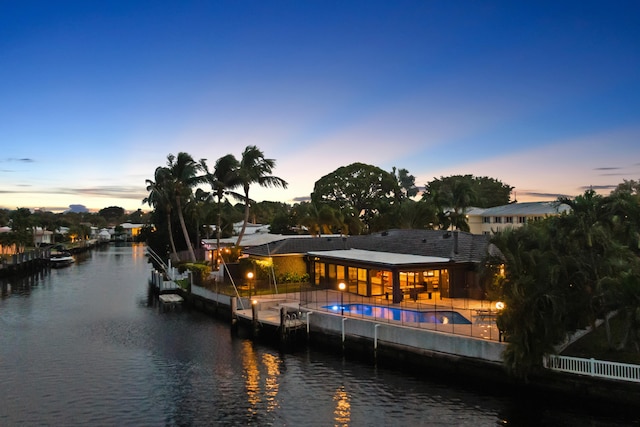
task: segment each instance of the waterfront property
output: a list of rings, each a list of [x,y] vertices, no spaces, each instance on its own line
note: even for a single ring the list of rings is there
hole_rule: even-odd
[[[407,299],[417,300],[437,298],[461,298],[484,299],[486,292],[480,280],[480,267],[490,249],[488,236],[455,231],[429,230],[391,230],[383,232],[360,236],[323,237],[308,239],[286,239],[246,249],[244,253],[252,259],[269,263],[277,273],[285,271],[309,275],[312,284],[318,289],[338,289],[341,282],[345,284],[347,293],[367,297],[383,297],[397,303]]]

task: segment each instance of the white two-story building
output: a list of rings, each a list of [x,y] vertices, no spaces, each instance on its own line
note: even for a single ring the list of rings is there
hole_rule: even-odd
[[[507,228],[515,228],[520,227],[527,223],[539,220],[549,216],[559,215],[570,210],[569,205],[554,202],[534,202],[514,203],[506,205],[489,208],[471,208],[467,213],[468,223],[470,228],[470,232],[474,234],[493,234],[504,230]]]

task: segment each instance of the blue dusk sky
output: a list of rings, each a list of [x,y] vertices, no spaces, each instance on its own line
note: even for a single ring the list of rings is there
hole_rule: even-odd
[[[316,180],[342,166],[361,161],[390,171],[393,167],[409,169],[420,186],[436,178],[458,174],[492,177],[514,187],[518,201],[554,200],[559,195],[574,197],[591,187],[604,195],[625,179],[640,179],[640,1],[344,1],[205,1],[64,1],[0,0],[0,208],[26,207],[60,211],[77,204],[95,210],[110,206],[145,210],[146,179],[152,179],[156,167],[166,165],[167,154],[183,151],[210,163],[230,152],[238,157],[247,145],[256,145],[277,162],[274,174],[289,182],[288,190],[251,188],[252,198],[292,203],[309,198]]]

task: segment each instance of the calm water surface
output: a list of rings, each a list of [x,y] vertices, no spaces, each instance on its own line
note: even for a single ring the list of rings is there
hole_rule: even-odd
[[[511,396],[486,395],[480,390],[414,378],[403,373],[375,367],[369,363],[346,360],[341,356],[307,350],[285,355],[276,349],[232,336],[228,324],[194,311],[161,313],[146,291],[150,268],[142,245],[105,247],[84,255],[72,266],[23,280],[3,281],[0,302],[0,426],[82,425],[101,426],[197,426],[220,425],[330,426],[409,425],[463,426],[527,425],[608,426],[639,423],[637,419],[617,415],[589,413],[587,408],[559,409],[560,405]]]

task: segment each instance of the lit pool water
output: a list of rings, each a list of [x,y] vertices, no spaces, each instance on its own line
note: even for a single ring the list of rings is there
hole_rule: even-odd
[[[456,311],[448,310],[430,310],[422,311],[403,309],[394,307],[380,306],[365,304],[347,304],[343,306],[337,305],[328,305],[322,307],[340,314],[343,309],[345,314],[356,315],[406,322],[449,324],[471,324],[472,322]]]

